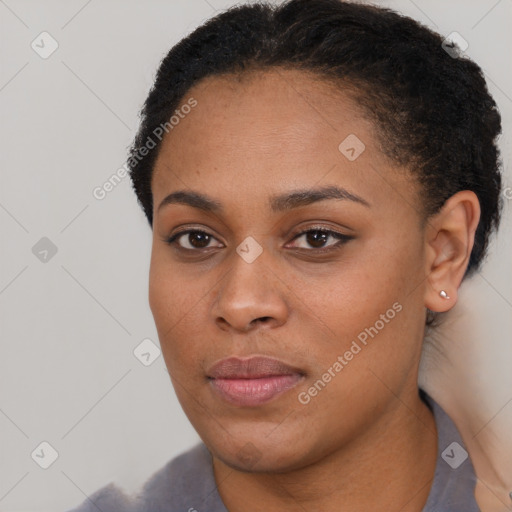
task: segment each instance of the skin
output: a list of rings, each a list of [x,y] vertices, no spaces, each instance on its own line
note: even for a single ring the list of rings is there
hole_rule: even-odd
[[[165,137],[155,165],[152,181],[154,216],[149,298],[167,368],[183,410],[212,454],[215,479],[222,499],[230,512],[313,510],[356,510],[421,511],[430,492],[437,455],[437,433],[433,415],[418,395],[417,380],[427,307],[436,312],[452,308],[468,262],[480,211],[476,195],[466,190],[451,197],[437,215],[424,222],[420,211],[421,189],[407,169],[399,169],[381,152],[374,124],[364,117],[348,94],[302,71],[276,69],[262,73],[207,78],[192,88],[182,102],[193,96],[199,104]],[[255,408],[231,405],[212,392],[206,373],[213,363],[230,356],[266,355],[303,370],[304,379],[294,388]],[[350,347],[360,333],[377,322],[396,302],[403,307],[332,380],[305,405],[298,400]],[[370,206],[346,199],[328,199],[276,213],[269,208],[270,196],[332,185],[342,187],[364,199]],[[214,214],[186,204],[171,203],[159,208],[165,196],[182,189],[207,195],[222,205],[223,210]],[[321,253],[321,248],[332,248],[338,240],[330,236],[322,243],[302,232],[320,227],[354,237],[333,251]],[[350,134],[356,134],[366,147],[356,160],[350,162],[337,147]],[[262,253],[249,264],[235,250],[250,235],[261,245]],[[186,228],[211,234],[209,240],[185,233],[171,246],[165,240]],[[439,290],[446,290],[450,299],[440,297]]]

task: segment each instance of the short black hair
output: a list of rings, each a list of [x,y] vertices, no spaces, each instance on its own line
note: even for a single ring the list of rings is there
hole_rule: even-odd
[[[231,7],[207,21],[173,47],[161,61],[153,85],[142,109],[139,130],[129,151],[128,168],[136,195],[151,227],[153,204],[151,185],[152,172],[163,138],[154,139],[155,128],[166,125],[190,88],[204,78],[211,76],[283,68],[312,72],[320,77],[356,92],[357,103],[375,122],[382,150],[393,162],[410,169],[423,187],[423,203],[420,207],[426,218],[438,212],[448,198],[460,190],[471,190],[477,195],[481,208],[481,215],[465,276],[476,271],[485,256],[490,234],[499,226],[503,200],[501,196],[500,154],[495,140],[501,131],[501,117],[494,100],[489,93],[481,68],[460,52],[446,51],[443,37],[416,21],[387,8],[338,0],[290,0],[278,5],[261,2]],[[144,158],[140,158],[139,151],[152,138],[154,147]]]

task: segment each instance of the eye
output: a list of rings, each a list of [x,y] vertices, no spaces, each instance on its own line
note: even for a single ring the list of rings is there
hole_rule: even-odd
[[[181,248],[187,250],[207,249],[213,247],[208,245],[216,238],[212,235],[202,230],[185,230],[177,233],[166,239],[165,240],[169,245],[176,244]],[[178,243],[182,238],[186,241],[184,244]]]
[[[345,235],[341,233],[323,228],[316,228],[307,230],[301,232],[292,239],[294,240],[298,240],[302,238],[305,244],[309,244],[310,247],[306,246],[298,247],[300,249],[305,249],[312,250],[311,248],[321,251],[327,251],[336,249],[350,240],[354,238],[353,236]],[[330,239],[334,243],[327,244]]]

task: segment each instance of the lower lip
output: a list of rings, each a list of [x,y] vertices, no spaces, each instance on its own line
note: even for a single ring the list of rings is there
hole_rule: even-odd
[[[275,397],[296,386],[303,377],[298,374],[274,376],[260,378],[246,379],[226,379],[218,378],[210,380],[213,389],[224,399],[232,404],[240,406],[257,406],[265,403],[271,400]]]

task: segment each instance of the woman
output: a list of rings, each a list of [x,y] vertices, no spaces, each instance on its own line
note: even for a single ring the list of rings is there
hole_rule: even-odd
[[[478,66],[458,53],[456,46],[412,20],[387,9],[332,0],[292,0],[278,7],[256,4],[233,8],[208,21],[179,43],[164,58],[142,112],[142,121],[128,161],[135,191],[153,232],[149,298],[167,368],[181,405],[203,443],[173,460],[153,475],[136,498],[129,499],[111,486],[101,489],[76,510],[206,511],[210,512],[379,510],[408,512],[477,511],[474,468],[455,425],[434,400],[418,387],[418,368],[426,325],[454,306],[461,281],[480,267],[491,233],[499,226],[501,181],[496,138],[500,131],[500,116]]]

